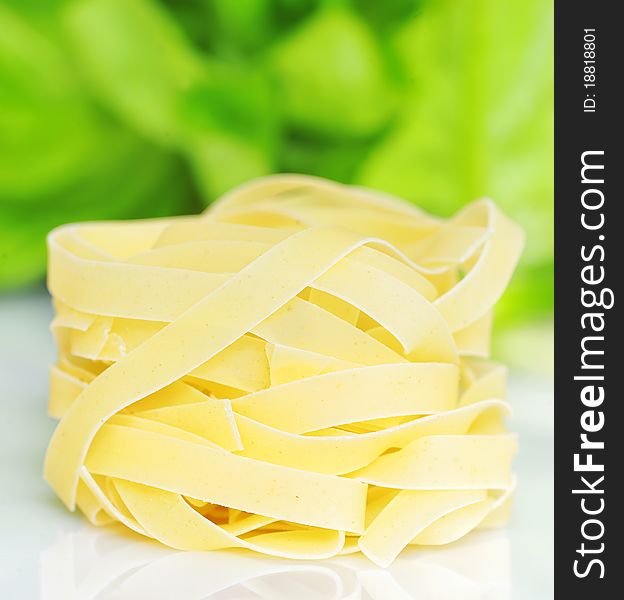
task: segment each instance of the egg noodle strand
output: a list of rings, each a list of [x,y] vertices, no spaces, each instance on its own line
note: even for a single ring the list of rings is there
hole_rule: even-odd
[[[449,220],[440,220],[390,196],[308,177],[280,175],[258,180],[232,191],[199,216],[132,222],[79,224],[60,227],[49,234],[49,285],[57,313],[52,324],[60,356],[50,372],[49,413],[59,421],[46,454],[45,477],[69,509],[77,505],[95,525],[115,521],[175,548],[194,550],[241,547],[280,557],[312,559],[359,551],[386,567],[407,544],[447,544],[474,529],[499,525],[507,519],[514,485],[510,467],[517,439],[505,430],[505,369],[488,360],[492,309],[507,285],[524,244],[521,231],[488,200],[476,201]]]

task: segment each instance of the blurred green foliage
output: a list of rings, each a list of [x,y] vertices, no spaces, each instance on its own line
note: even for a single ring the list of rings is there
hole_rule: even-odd
[[[505,321],[548,316],[552,308],[552,58],[552,6],[549,0],[170,0],[0,0],[0,290],[18,287],[41,278],[45,267],[44,235],[50,228],[67,221],[151,216],[196,211],[235,184],[266,173],[285,171],[309,173],[383,189],[413,201],[435,213],[448,215],[473,198],[489,194],[528,230],[528,248],[518,275],[500,313]]]

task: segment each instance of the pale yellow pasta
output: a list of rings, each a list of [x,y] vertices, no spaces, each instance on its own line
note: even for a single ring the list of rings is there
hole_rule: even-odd
[[[488,360],[493,308],[511,277],[523,243],[522,232],[487,199],[472,203],[451,220],[440,220],[387,195],[302,176],[272,176],[233,190],[200,216],[137,222],[67,225],[50,233],[48,282],[57,313],[52,324],[60,357],[50,372],[49,414],[59,420],[45,459],[45,477],[71,511],[77,505],[95,525],[118,520],[134,530],[176,548],[194,550],[240,547],[281,557],[321,558],[360,550],[379,565],[388,565],[407,544],[445,544],[476,528],[499,525],[507,518],[514,484],[510,466],[517,440],[505,430],[505,369]]]

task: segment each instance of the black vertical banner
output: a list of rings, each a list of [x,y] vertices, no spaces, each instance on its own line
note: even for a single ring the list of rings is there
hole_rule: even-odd
[[[621,525],[624,508],[624,400],[624,355],[621,345],[622,329],[615,319],[623,298],[620,293],[624,267],[622,218],[624,163],[620,135],[621,127],[624,33],[615,11],[621,4],[607,0],[588,2],[556,0],[555,9],[555,427],[555,598],[623,598],[621,578],[624,571],[624,551]]]

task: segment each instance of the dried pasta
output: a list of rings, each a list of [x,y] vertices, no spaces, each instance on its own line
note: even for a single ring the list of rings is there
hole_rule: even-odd
[[[488,200],[475,201],[448,221],[435,218],[402,201],[383,194],[303,176],[280,175],[257,180],[232,191],[199,216],[144,221],[66,225],[50,233],[48,285],[57,311],[52,326],[60,356],[50,372],[49,413],[59,420],[45,458],[45,477],[69,509],[79,508],[95,525],[115,521],[177,549],[245,548],[280,557],[312,559],[360,551],[380,566],[387,566],[407,544],[446,544],[477,528],[496,526],[507,520],[514,486],[511,465],[517,439],[505,429],[505,368],[488,360],[492,309],[508,284],[523,245],[523,233]]]

